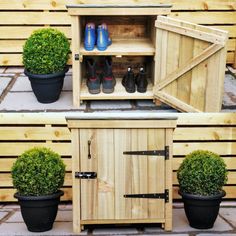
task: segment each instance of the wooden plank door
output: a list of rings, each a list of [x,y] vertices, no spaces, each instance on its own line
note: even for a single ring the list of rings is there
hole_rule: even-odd
[[[227,39],[227,32],[186,22],[163,16],[158,16],[155,25],[157,29],[156,48],[156,52],[155,59],[156,63],[155,70],[154,96],[163,102],[183,112],[216,112],[220,111],[222,103],[223,87],[226,58],[226,50],[225,46]]]
[[[164,215],[165,199],[125,198],[124,195],[131,194],[165,193],[165,158],[162,156],[151,156],[129,155],[124,155],[123,151],[134,151],[157,150],[164,150],[165,146],[165,136],[164,129],[117,129],[114,131],[115,161],[115,218],[120,220],[125,219],[134,221],[137,220],[144,219],[144,222],[155,222],[155,219],[164,219]]]

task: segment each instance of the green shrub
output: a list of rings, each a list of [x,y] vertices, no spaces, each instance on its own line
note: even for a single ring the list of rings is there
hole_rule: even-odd
[[[227,182],[227,173],[226,166],[222,158],[218,155],[212,152],[202,150],[198,150],[193,152],[186,156],[186,157],[180,166],[177,173],[177,177],[179,182],[180,187],[180,191],[186,193],[201,195],[205,196],[212,195],[219,193],[222,189],[223,185]]]
[[[23,63],[25,67],[30,73],[37,74],[48,74],[63,71],[69,58],[70,46],[69,42],[65,35],[61,32],[55,29],[51,28],[43,28],[45,29],[40,29],[33,32],[32,34],[27,40],[23,48]]]
[[[20,156],[18,158],[12,167],[12,173],[13,185],[17,190],[19,194],[27,196],[33,196],[48,195],[56,192],[62,186],[64,182],[65,170],[65,166],[62,160],[58,154],[47,148],[41,147],[39,148],[33,148],[26,151]]]

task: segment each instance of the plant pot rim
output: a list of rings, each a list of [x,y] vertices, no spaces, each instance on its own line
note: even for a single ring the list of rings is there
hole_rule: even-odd
[[[31,79],[48,79],[56,77],[60,77],[64,75],[67,71],[68,73],[69,67],[70,66],[66,65],[63,71],[53,73],[49,74],[36,74],[29,72],[25,67],[24,71],[25,75],[29,77]]]
[[[180,196],[181,195],[184,198],[189,199],[204,200],[213,200],[221,198],[225,196],[226,194],[227,193],[223,190],[217,194],[213,195],[206,196],[194,194],[186,193],[179,190],[178,192]]]
[[[35,196],[28,196],[22,195],[17,192],[14,195],[14,197],[18,199],[19,200],[34,200],[38,201],[39,200],[47,200],[57,198],[64,195],[64,191],[60,190],[59,190],[55,193],[47,195]]]

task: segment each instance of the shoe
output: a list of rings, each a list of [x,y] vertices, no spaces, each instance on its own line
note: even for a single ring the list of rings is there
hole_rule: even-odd
[[[137,91],[141,93],[145,93],[147,91],[148,81],[146,77],[146,72],[145,72],[143,67],[141,67],[138,74],[136,75],[135,82],[137,86]]]
[[[134,93],[135,91],[135,77],[133,71],[131,67],[128,67],[127,71],[122,80],[122,84],[125,88],[128,93]]]
[[[90,51],[92,51],[94,48],[96,42],[95,25],[94,23],[87,23],[85,28],[85,32],[84,45],[85,50]]]
[[[108,36],[106,31],[102,25],[99,25],[97,29],[97,49],[100,51],[105,51],[107,49],[108,45]]]
[[[98,75],[97,77],[96,68],[96,63],[93,59],[89,59],[85,62],[87,62],[87,85],[89,93],[93,94],[97,94],[100,93],[100,79]]]
[[[111,57],[106,57],[105,59],[105,63],[103,69],[103,71],[101,75],[102,87],[102,91],[105,93],[112,93],[114,92],[114,88],[116,83],[116,81],[112,72],[112,61]]]
[[[108,28],[106,23],[102,23],[102,25],[101,25],[105,31],[107,39],[108,39],[108,45],[109,47],[112,43],[112,41],[109,35]]]

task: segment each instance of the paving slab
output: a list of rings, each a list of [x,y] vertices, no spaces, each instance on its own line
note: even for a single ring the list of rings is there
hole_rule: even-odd
[[[182,233],[189,232],[201,232],[202,230],[200,230],[193,228],[189,226],[188,221],[185,215],[184,209],[174,209],[173,212],[173,232],[184,232]],[[233,229],[225,220],[218,216],[215,223],[213,228],[211,229],[203,230],[205,231],[217,231],[219,232],[232,230]]]
[[[4,223],[0,225],[0,235],[3,236],[31,236],[35,235],[39,236],[44,235],[42,236],[51,235],[59,236],[61,235],[65,236],[66,235],[76,235],[73,231],[72,227],[72,222],[55,222],[52,230],[40,233],[36,233],[30,232],[28,231],[26,225],[23,223]],[[81,235],[87,235],[87,231],[83,231]]]
[[[9,215],[9,212],[0,211],[0,221],[6,216],[7,216],[8,213]]]
[[[129,227],[121,227],[117,226],[116,228],[109,228],[111,227],[106,228],[94,229],[93,231],[93,235],[131,235],[139,233],[137,232],[139,231],[135,228]]]
[[[24,67],[20,66],[22,67],[7,67],[5,71],[5,73],[23,73],[24,71]]]
[[[223,106],[226,107],[236,107],[236,79],[230,74],[226,74],[225,77],[224,86],[225,92],[224,90],[223,102]]]
[[[6,68],[7,67],[0,66],[0,74],[5,72]]]
[[[99,101],[91,101],[90,104],[90,108],[93,109],[101,109],[103,110],[108,109],[112,110],[117,109],[131,109],[132,107],[132,106],[129,100],[117,100],[111,101],[105,100],[101,100]]]
[[[218,235],[227,236],[236,236],[236,233],[222,233],[216,232],[218,233],[211,233],[207,234],[203,233],[204,234],[200,233],[202,234],[197,234],[197,236],[214,236]]]
[[[16,211],[5,221],[8,223],[23,223],[24,222],[21,214],[20,210]]]
[[[1,96],[3,92],[7,87],[11,81],[13,79],[9,77],[0,77],[0,96]]]
[[[21,93],[9,92],[3,101],[0,105],[0,110],[7,111],[56,111],[77,110],[84,110],[86,107],[85,103],[80,106],[79,108],[75,108],[72,103],[72,92],[62,92],[58,101],[48,104],[39,103],[36,98],[33,92],[27,92]]]
[[[220,215],[229,222],[235,227],[236,227],[236,208],[221,208],[220,211]]]
[[[73,215],[71,210],[67,211],[69,210],[60,210],[59,212],[58,210],[57,216],[55,220],[57,222],[72,222],[73,220]]]

